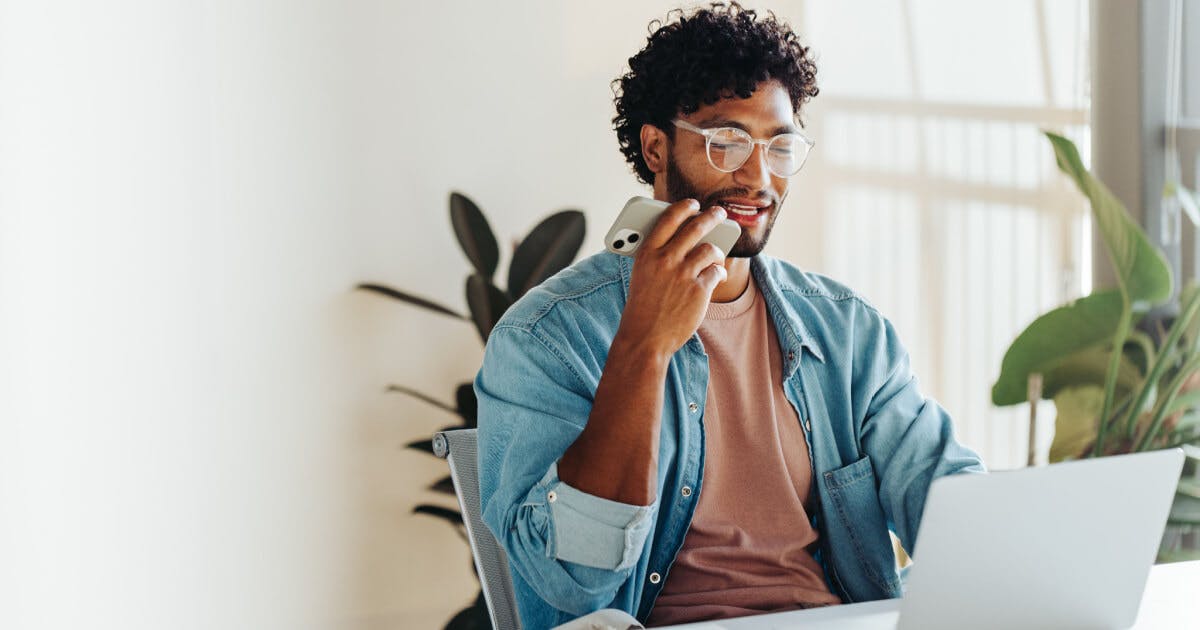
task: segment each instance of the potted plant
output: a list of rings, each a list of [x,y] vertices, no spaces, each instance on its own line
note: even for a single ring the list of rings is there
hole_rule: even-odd
[[[461,193],[452,192],[449,204],[450,219],[459,244],[473,268],[464,283],[469,315],[407,292],[376,283],[361,283],[357,288],[417,306],[438,314],[473,323],[481,339],[485,344],[493,327],[509,306],[531,289],[570,264],[576,257],[584,239],[586,224],[584,214],[577,210],[561,210],[542,220],[525,238],[515,245],[508,271],[506,289],[497,288],[493,280],[499,261],[499,246],[485,216],[474,202]],[[389,385],[385,390],[411,396],[460,417],[461,423],[444,427],[440,431],[477,427],[477,403],[472,383],[464,382],[454,388],[454,405],[402,385]],[[470,630],[490,627],[490,619],[481,591],[471,605],[457,613],[445,626],[445,630]],[[460,530],[460,535],[466,540],[462,514],[457,510],[431,504],[420,504],[412,512],[445,520]],[[452,479],[447,475],[429,485],[428,490],[444,494],[455,495]],[[411,441],[405,447],[433,455],[431,436]]]
[[[1041,398],[1053,400],[1056,408],[1055,435],[1050,451],[1050,462],[1200,444],[1200,291],[1194,283],[1182,289],[1177,315],[1165,318],[1150,316],[1152,310],[1168,303],[1174,291],[1174,280],[1166,261],[1116,197],[1084,167],[1074,143],[1058,134],[1045,132],[1055,151],[1057,164],[1089,200],[1095,223],[1117,275],[1117,288],[1099,290],[1041,315],[1017,337],[1004,356],[1000,375],[992,389],[992,403],[1003,407]],[[1200,527],[1200,489],[1193,480],[1182,480],[1170,520],[1171,527]]]

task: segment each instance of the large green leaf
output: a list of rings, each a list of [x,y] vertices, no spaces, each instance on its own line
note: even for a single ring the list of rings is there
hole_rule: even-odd
[[[1075,146],[1069,139],[1051,132],[1045,132],[1054,147],[1058,167],[1073,179],[1079,189],[1090,200],[1096,226],[1105,242],[1121,288],[1136,310],[1161,303],[1169,298],[1172,290],[1172,277],[1170,269],[1161,253],[1150,243],[1145,234],[1108,188],[1085,169]]]
[[[1078,457],[1095,441],[1098,427],[1097,419],[1100,414],[1104,398],[1104,388],[1093,384],[1062,389],[1054,398],[1056,409],[1055,434],[1050,448],[1049,461],[1052,463]]]
[[[1003,358],[1000,375],[992,390],[992,403],[1001,406],[1023,403],[1027,400],[1027,384],[1030,373],[1041,373],[1048,377],[1051,369],[1073,355],[1111,343],[1124,307],[1120,292],[1115,289],[1095,293],[1053,310],[1039,317],[1016,338]],[[1046,382],[1056,389],[1069,382]],[[1052,389],[1047,389],[1043,395],[1050,398]]]
[[[509,295],[514,299],[518,299],[531,289],[570,264],[575,258],[584,239],[586,223],[583,213],[577,210],[564,210],[547,217],[530,232],[515,250],[509,271],[508,284]]]
[[[1104,385],[1111,351],[1109,344],[1104,344],[1076,352],[1053,364],[1042,372],[1043,376],[1042,398],[1051,399],[1064,388],[1087,384]],[[1123,355],[1120,360],[1116,385],[1116,395],[1119,399],[1139,384],[1143,378],[1143,373],[1139,368],[1127,355]]]
[[[461,247],[479,274],[489,280],[493,277],[498,263],[499,251],[496,239],[485,217],[474,202],[460,193],[452,192],[450,196],[450,214],[452,224]]]

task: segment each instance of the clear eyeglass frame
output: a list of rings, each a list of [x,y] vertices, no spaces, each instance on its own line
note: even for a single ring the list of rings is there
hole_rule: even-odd
[[[674,119],[672,122],[676,127],[699,134],[706,138],[706,156],[711,166],[721,172],[733,172],[741,168],[751,156],[755,145],[762,145],[764,153],[767,157],[768,170],[777,177],[785,178],[793,176],[802,169],[815,142],[801,133],[791,132],[777,135],[769,139],[756,139],[743,129],[732,127],[700,128],[681,119]],[[742,142],[745,155],[739,160],[734,160],[734,164],[722,167],[713,156],[713,139],[722,134],[726,134]],[[803,154],[789,172],[786,168],[778,168],[776,163],[780,161],[774,158],[770,148],[778,142],[794,139],[799,140],[799,146],[803,146]]]

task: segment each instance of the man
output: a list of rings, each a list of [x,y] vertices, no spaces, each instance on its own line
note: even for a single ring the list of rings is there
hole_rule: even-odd
[[[523,626],[544,629],[601,608],[620,608],[652,626],[900,596],[902,590],[888,528],[911,550],[929,485],[937,476],[984,469],[978,457],[955,441],[947,412],[921,395],[891,324],[849,289],[760,253],[810,145],[796,126],[801,105],[817,93],[814,63],[788,26],[733,4],[683,14],[654,32],[617,83],[615,124],[623,154],[657,199],[673,202],[632,259],[605,252],[585,259],[550,279],[512,307],[493,330],[475,386],[479,401],[479,453],[483,518],[507,551]],[[700,239],[727,216],[741,225],[742,235],[727,257]]]

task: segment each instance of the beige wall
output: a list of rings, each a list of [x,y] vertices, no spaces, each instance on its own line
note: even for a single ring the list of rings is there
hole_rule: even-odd
[[[381,390],[394,381],[447,397],[453,385],[471,377],[482,353],[473,327],[349,290],[365,279],[393,284],[459,308],[467,265],[454,244],[446,215],[446,194],[461,189],[481,204],[503,242],[523,234],[542,216],[564,206],[580,207],[590,218],[589,251],[597,248],[601,224],[626,197],[639,192],[615,149],[608,84],[644,35],[651,4],[323,2],[93,3],[0,4],[0,305],[0,412],[5,436],[0,442],[0,626],[23,628],[367,628],[432,627],[469,602],[475,591],[466,548],[447,525],[408,513],[415,503],[441,498],[421,489],[445,472],[441,463],[400,446],[452,421],[446,414]]]

